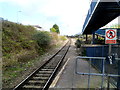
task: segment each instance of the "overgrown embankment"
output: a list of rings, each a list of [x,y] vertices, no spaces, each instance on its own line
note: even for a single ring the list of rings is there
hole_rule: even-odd
[[[3,62],[3,85],[5,82],[5,85],[10,83],[12,79],[16,78],[20,73],[21,72],[25,70],[25,69],[29,67],[33,64],[35,59],[42,55],[46,52],[51,48],[59,44],[55,42],[63,41],[67,39],[66,38],[62,36],[58,36],[56,33],[52,33],[45,31],[39,31],[35,30],[35,28],[31,26],[29,26],[18,24],[9,21],[5,21],[4,19],[2,26],[3,27],[2,36],[2,48],[3,58],[2,56]]]

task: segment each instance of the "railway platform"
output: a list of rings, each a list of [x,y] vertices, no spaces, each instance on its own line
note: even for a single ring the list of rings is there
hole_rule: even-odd
[[[74,46],[75,40],[72,40],[72,43],[68,53],[66,57],[67,60],[60,72],[59,72],[57,76],[54,80],[50,87],[51,88],[62,89],[66,90],[70,90],[74,88],[88,88],[88,75],[79,75],[75,73],[75,63],[76,59],[75,61],[77,55],[75,45]],[[91,76],[90,79],[90,88],[99,88],[101,87],[101,83],[102,77],[100,76]],[[81,59],[80,61],[79,59],[78,67],[78,71],[81,72],[88,73],[89,64],[88,61]],[[99,73],[95,68],[91,67],[91,72],[94,73]]]

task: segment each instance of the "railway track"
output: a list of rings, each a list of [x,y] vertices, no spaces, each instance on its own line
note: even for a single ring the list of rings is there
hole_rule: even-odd
[[[31,89],[29,90],[34,90],[38,89],[40,90],[44,90],[48,89],[51,83],[54,78],[57,71],[62,62],[68,51],[70,46],[70,41],[69,41],[55,54],[45,63],[39,68],[36,70],[31,74],[24,80],[12,90],[27,90]]]

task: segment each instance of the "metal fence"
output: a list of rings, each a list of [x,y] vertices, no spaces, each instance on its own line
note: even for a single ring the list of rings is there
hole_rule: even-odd
[[[75,67],[76,65],[75,70],[76,74],[83,75],[88,75],[88,90],[90,88],[90,84],[91,76],[102,76],[101,89],[105,88],[104,87],[104,84],[105,78],[106,76],[108,80],[107,85],[107,89],[109,90],[110,86],[110,80],[111,76],[113,78],[120,78],[120,75],[112,74],[105,73],[105,59],[107,58],[103,57],[87,57],[77,56],[76,59],[76,63]],[[76,64],[78,64],[78,60],[80,60],[81,59],[90,59],[88,60],[89,62],[89,68],[88,66],[89,72],[88,73],[86,72],[80,72],[76,69],[78,69],[78,65]],[[91,61],[99,61],[97,60],[102,60],[103,67],[102,68],[102,72],[100,73],[92,73],[91,70]],[[118,82],[116,86],[119,89],[120,89],[120,87],[118,86],[117,85],[119,85],[119,83],[120,82]],[[119,62],[120,58],[116,58],[117,62],[118,60]],[[95,60],[92,60],[93,59]]]
[[[113,63],[108,62],[110,61],[108,59],[107,61],[107,56],[109,56],[109,45],[103,45],[105,46],[101,45],[103,46],[99,45],[94,45],[90,46],[85,46],[86,52],[86,56],[89,57],[106,57],[105,64],[105,73],[110,74],[120,75],[120,61],[116,60],[115,59]],[[98,60],[92,59],[91,58],[91,63],[94,67],[98,69],[100,73],[101,72],[102,74],[103,70],[103,66],[104,68],[103,64],[103,60],[99,59]],[[115,57],[116,58],[120,58],[120,45],[112,45],[111,48],[111,55]],[[116,78],[112,78],[116,81],[114,83],[116,86],[119,85],[118,87],[120,87],[120,78],[118,77],[119,78],[114,77]]]
[[[88,46],[90,47],[86,47],[86,56],[91,57],[104,57],[108,56],[109,52],[109,46],[107,45],[103,45],[105,46],[90,46],[92,47]],[[116,58],[120,58],[120,45],[112,45],[111,51],[111,55],[112,55]],[[102,63],[102,61],[101,60],[95,61],[97,60],[92,60],[92,64],[98,69],[101,71],[103,66]],[[107,65],[112,67],[117,68],[118,64],[116,60],[116,64],[115,62],[113,65],[108,65],[106,60],[106,63]],[[113,73],[112,71],[111,73]],[[106,71],[107,73],[107,70]]]

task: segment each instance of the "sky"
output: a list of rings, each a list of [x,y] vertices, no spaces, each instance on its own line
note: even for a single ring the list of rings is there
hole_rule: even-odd
[[[0,6],[3,8],[0,8],[0,17],[5,18],[3,19],[11,21],[15,22],[18,22],[27,25],[38,25],[42,27],[45,30],[49,31],[51,27],[55,24],[57,24],[59,27],[61,35],[74,35],[82,32],[82,28],[88,11],[90,3],[91,0],[56,0],[0,0]]]
[[[45,30],[49,31],[50,28],[55,24],[57,24],[59,26],[61,34],[64,35],[73,35],[81,32],[82,31],[82,27],[86,16],[89,8],[90,0],[83,0],[81,3],[81,0],[0,0],[0,6],[2,6],[1,15],[0,17],[2,17],[7,20],[15,22],[19,22],[23,24],[30,25],[40,25]]]

